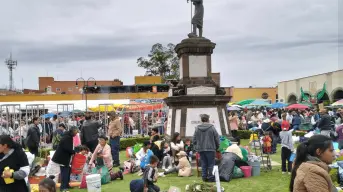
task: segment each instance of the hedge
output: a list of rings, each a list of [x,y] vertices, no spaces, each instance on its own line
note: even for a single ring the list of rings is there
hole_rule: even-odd
[[[125,150],[128,147],[134,146],[137,143],[144,143],[142,142],[147,141],[151,138],[147,137],[137,137],[133,138],[124,138],[120,139],[120,148],[121,150]]]
[[[142,142],[147,141],[151,138],[149,137],[134,137],[130,138],[121,138],[120,141],[120,148],[121,150],[125,150],[128,147],[134,146],[137,143],[144,143]],[[250,135],[254,132],[247,130],[238,130],[237,132],[237,136],[241,139],[250,139]],[[43,148],[39,150],[39,156],[42,158],[46,158],[49,154],[49,152],[53,149],[49,148]],[[293,135],[303,137],[306,133],[304,132],[293,132]],[[163,138],[163,136],[160,137]]]
[[[241,139],[250,139],[250,135],[254,132],[247,130],[238,130],[237,132],[237,136]],[[305,132],[292,132],[293,136],[297,136],[302,137],[307,133]]]

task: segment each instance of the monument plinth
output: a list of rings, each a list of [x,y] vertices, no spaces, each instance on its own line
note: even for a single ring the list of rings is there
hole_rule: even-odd
[[[212,69],[211,56],[216,45],[208,39],[201,37],[192,37],[183,40],[174,48],[180,60],[180,79],[178,84],[170,88],[168,97],[164,99],[169,107],[167,130],[165,134],[171,136],[176,132],[180,133],[182,138],[193,136],[196,126],[200,124],[200,114],[206,114],[210,115],[210,123],[213,124],[220,135],[225,135],[230,136],[231,134],[228,123],[228,116],[226,106],[231,100],[231,96],[225,96],[225,90],[217,85],[212,79]]]

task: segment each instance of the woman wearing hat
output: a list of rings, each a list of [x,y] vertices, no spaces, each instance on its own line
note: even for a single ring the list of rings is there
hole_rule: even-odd
[[[99,143],[96,148],[89,163],[90,166],[92,166],[95,162],[97,166],[101,166],[105,165],[110,171],[113,167],[113,161],[111,152],[111,148],[107,143],[108,139],[106,136],[103,135],[99,136]]]
[[[190,162],[188,160],[186,152],[182,151],[177,154],[177,155],[179,159],[179,163],[178,166],[174,167],[169,170],[165,171],[164,173],[160,173],[159,176],[165,177],[164,176],[171,173],[178,172],[178,176],[183,177],[188,177],[192,175],[192,170]]]

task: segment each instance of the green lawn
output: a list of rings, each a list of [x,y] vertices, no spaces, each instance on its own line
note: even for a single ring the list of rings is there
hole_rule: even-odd
[[[235,179],[229,182],[230,183],[221,182],[221,184],[225,189],[225,191],[234,192],[261,192],[265,191],[276,192],[286,192],[288,188],[290,177],[289,175],[282,175],[280,170],[280,166],[275,166],[271,172],[264,172],[261,168],[261,176],[256,177]],[[175,174],[167,176],[163,178],[159,178],[157,184],[163,191],[167,191],[171,186],[179,187],[183,192],[186,185],[195,182],[199,182],[202,178],[197,177],[196,170],[194,170],[194,176],[187,178],[183,178],[179,177]],[[141,178],[135,174],[125,175],[123,182],[118,180],[102,186],[102,191],[129,192],[129,182],[134,179]],[[273,161],[281,163],[280,147],[277,153],[271,156]],[[121,162],[125,161],[125,153],[124,151],[120,153]],[[73,189],[72,192],[84,192],[88,190]],[[245,140],[241,142],[244,145],[249,141]]]

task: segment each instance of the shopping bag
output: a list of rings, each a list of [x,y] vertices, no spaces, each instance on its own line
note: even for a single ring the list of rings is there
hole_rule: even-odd
[[[138,144],[138,143],[134,145],[133,150],[134,154],[136,154],[143,146],[143,144]]]
[[[222,136],[220,138],[220,142],[219,151],[222,153],[224,153],[229,146],[230,146],[230,142],[226,137]]]
[[[295,160],[296,154],[294,153],[292,153],[289,159],[290,162],[293,162]]]
[[[106,184],[110,182],[111,180],[110,174],[108,168],[105,166],[101,166],[103,167],[96,167],[92,169],[92,174],[100,174],[101,176],[101,184]]]

